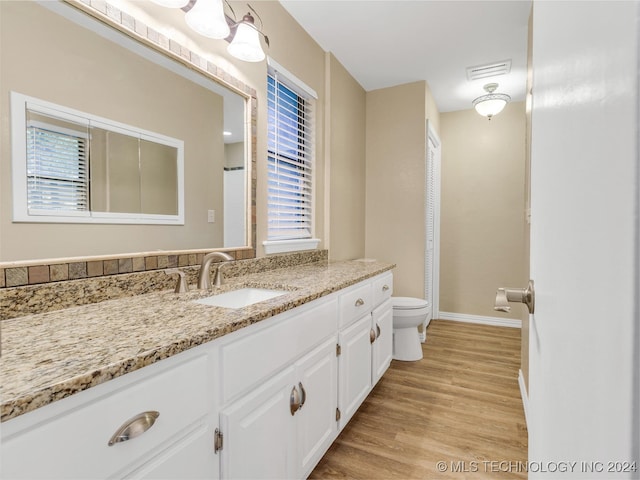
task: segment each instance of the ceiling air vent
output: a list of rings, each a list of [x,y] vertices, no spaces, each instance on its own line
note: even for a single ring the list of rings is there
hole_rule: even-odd
[[[511,60],[507,60],[503,61],[488,64],[471,67],[467,67],[467,77],[469,81],[511,73],[510,72],[511,66]]]

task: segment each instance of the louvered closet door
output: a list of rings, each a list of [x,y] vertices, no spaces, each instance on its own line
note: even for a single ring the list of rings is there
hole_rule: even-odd
[[[434,302],[434,274],[435,246],[435,215],[436,193],[435,165],[436,155],[436,147],[431,138],[428,138],[427,160],[426,171],[426,193],[425,197],[426,227],[425,269],[425,298],[429,303],[433,308]]]

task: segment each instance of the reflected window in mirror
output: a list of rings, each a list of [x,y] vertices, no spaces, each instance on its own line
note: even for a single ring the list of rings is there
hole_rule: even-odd
[[[176,139],[12,92],[12,119],[14,187],[14,222],[80,223],[139,223],[180,225],[184,223],[183,176],[184,142]]]

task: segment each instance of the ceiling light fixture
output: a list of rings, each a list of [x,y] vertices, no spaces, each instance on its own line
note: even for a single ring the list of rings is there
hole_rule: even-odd
[[[498,83],[489,83],[484,86],[484,90],[488,93],[473,100],[473,105],[476,111],[481,115],[487,117],[490,121],[493,116],[498,114],[504,109],[506,105],[511,99],[509,95],[498,93],[494,93],[498,86]]]
[[[157,4],[168,7],[180,8],[186,12],[185,20],[189,27],[198,33],[209,38],[220,39],[225,39],[230,43],[227,49],[230,55],[241,60],[249,62],[261,62],[266,57],[260,41],[260,34],[264,39],[265,43],[269,48],[269,39],[255,24],[254,16],[249,11],[239,22],[235,20],[235,13],[227,0],[151,0]],[[229,8],[234,18],[229,17],[225,14],[224,7],[225,3]],[[263,27],[261,18],[251,6],[247,5],[260,21],[260,27]]]

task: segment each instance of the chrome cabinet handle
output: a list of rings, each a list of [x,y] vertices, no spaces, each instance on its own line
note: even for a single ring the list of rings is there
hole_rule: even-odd
[[[390,288],[389,286],[385,284],[384,286],[383,284],[382,291],[384,292],[389,290]]]
[[[293,386],[290,397],[290,410],[292,417],[301,407],[300,398],[300,394],[295,386]]]
[[[380,337],[381,333],[380,325],[376,324],[376,339]]]
[[[137,437],[152,427],[159,416],[159,412],[155,411],[149,411],[138,414],[126,422],[116,431],[108,442],[108,446],[112,446],[117,443],[123,442]]]
[[[301,392],[301,396],[300,409],[303,407],[306,401],[306,391],[304,388],[302,383],[300,381],[299,383],[299,387]]]
[[[370,333],[370,342],[371,344],[375,342],[376,338],[376,333],[373,328],[371,328]]]
[[[358,307],[364,305],[365,302],[364,301],[362,298],[358,298],[355,303],[355,306]]]

